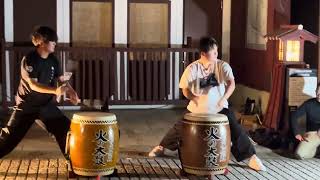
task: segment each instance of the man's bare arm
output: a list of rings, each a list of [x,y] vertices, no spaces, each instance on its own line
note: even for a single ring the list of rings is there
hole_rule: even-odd
[[[226,89],[225,93],[223,97],[223,99],[228,100],[233,93],[235,89],[235,80],[233,79],[231,79],[227,81]]]
[[[36,81],[36,80],[29,78],[28,78],[25,80],[29,83],[28,84],[32,90],[40,93],[52,94],[56,95],[57,93],[58,88],[46,86],[41,84],[37,82]]]

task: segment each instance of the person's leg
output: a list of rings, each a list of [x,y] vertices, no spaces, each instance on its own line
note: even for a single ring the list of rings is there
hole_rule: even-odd
[[[169,155],[176,155],[174,154],[176,153],[171,151],[175,151],[178,149],[180,137],[180,132],[182,127],[182,123],[179,121],[174,124],[174,125],[165,135],[162,139],[159,145],[153,148],[149,153],[149,157],[151,157],[160,156],[164,154]],[[167,150],[166,152],[165,154],[165,150]]]
[[[304,141],[300,142],[296,150],[296,154],[299,158],[304,159],[306,159],[313,158],[316,154],[317,149],[320,144],[320,140],[319,136],[318,136],[316,131],[312,132],[308,132],[305,134],[306,140],[307,141]]]
[[[225,109],[218,113],[226,115],[228,117],[231,135],[231,139],[232,143],[231,151],[237,161],[241,161],[245,159],[249,158],[255,154],[257,154],[256,153],[255,149],[250,140],[246,132],[238,122],[232,110],[230,110],[225,108]]]
[[[179,121],[175,123],[174,126],[170,129],[169,130],[162,139],[160,143],[160,147],[161,146],[167,149],[174,151],[178,149],[180,137],[180,133],[181,131],[182,125],[181,121]]]
[[[316,152],[315,158],[318,158],[319,160],[320,156],[320,137],[319,134],[317,137],[317,141],[319,145],[318,146]]]
[[[52,105],[51,103],[41,109],[40,114],[40,119],[45,125],[49,133],[53,134],[59,146],[62,153],[65,154],[66,139],[68,131],[69,131],[71,121],[53,104]]]
[[[37,117],[38,115],[34,113],[30,114],[26,113],[21,110],[14,110],[10,118],[10,119],[4,127],[0,129],[0,158],[1,158],[8,154],[15,148],[25,135],[32,125],[34,121]]]
[[[313,142],[311,141],[304,141],[300,142],[296,150],[296,155],[297,155],[299,159],[309,159],[314,157],[316,153],[316,149],[314,148],[313,147]]]
[[[250,158],[248,162],[248,166],[253,169],[258,171],[263,170],[261,171],[266,171],[266,169],[259,158],[256,156],[256,152],[254,147],[251,142],[246,132],[238,122],[232,110],[231,110],[224,108],[224,109],[218,113],[226,115],[228,117],[231,134],[231,140],[232,142],[231,151],[237,161],[241,161]]]

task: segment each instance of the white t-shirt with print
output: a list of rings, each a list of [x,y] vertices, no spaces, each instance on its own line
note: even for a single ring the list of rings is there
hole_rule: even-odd
[[[213,87],[211,86],[204,90],[199,88],[200,79],[207,77],[204,66],[197,60],[187,66],[180,80],[179,86],[181,89],[188,88],[194,95],[199,96],[197,103],[190,101],[187,108],[190,112],[195,113],[206,113],[215,114],[221,111],[223,109],[219,109],[217,105],[219,101],[224,96],[225,92],[225,87],[228,80],[235,79],[233,74],[232,69],[229,64],[221,60],[217,60],[214,65],[214,67],[211,73],[213,73],[219,84],[218,86]],[[228,109],[228,103],[229,102],[225,101],[223,107]]]

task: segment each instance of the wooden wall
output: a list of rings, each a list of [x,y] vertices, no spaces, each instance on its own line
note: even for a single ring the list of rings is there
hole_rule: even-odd
[[[274,61],[275,48],[272,43],[267,43],[267,50],[258,50],[246,48],[246,32],[247,0],[232,0],[231,15],[231,27],[230,62],[233,68],[237,83],[240,83],[255,89],[269,91],[271,88],[271,74]],[[286,24],[290,23],[290,0],[277,1],[279,0],[268,0],[268,7],[267,32],[271,32],[282,24]],[[281,8],[279,2],[283,3]]]
[[[0,81],[2,78],[2,68],[3,54],[2,54],[3,52],[1,50],[2,46],[1,41],[4,37],[4,1],[0,1]]]
[[[222,13],[221,4],[222,0],[185,0],[184,3],[184,40],[185,42],[188,36],[192,37],[193,42],[192,46],[197,48],[200,38],[203,36],[213,36],[219,43],[219,53],[221,56],[221,51],[222,29]]]
[[[113,2],[89,2],[73,1],[71,11],[71,38],[72,46],[102,46],[111,47],[113,43]]]
[[[0,39],[3,38],[4,38],[4,1],[0,1]]]
[[[14,42],[18,44],[21,43],[30,43],[30,34],[35,26],[40,25],[44,25],[52,27],[54,29],[56,29],[56,0],[19,0],[13,0],[14,22]]]

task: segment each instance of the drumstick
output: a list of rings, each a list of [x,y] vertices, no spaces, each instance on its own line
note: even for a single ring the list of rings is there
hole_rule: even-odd
[[[82,102],[81,101],[78,97],[77,102],[78,103]],[[65,100],[72,100],[69,98],[65,98]]]
[[[66,82],[63,86],[67,86],[69,89],[75,92],[76,92],[71,86],[69,83],[70,82]],[[60,95],[56,97],[56,101],[59,103],[60,103],[62,95]],[[81,101],[78,97],[77,102],[78,103],[82,102]],[[65,100],[70,100],[70,98],[65,98]]]
[[[75,94],[76,92],[69,83],[68,81],[66,85],[71,91],[73,91]],[[81,101],[79,97],[77,95],[77,103],[80,103]],[[66,100],[70,100],[70,98],[65,98]]]
[[[56,97],[56,100],[59,104],[61,100],[61,95],[60,95]]]
[[[59,104],[61,100],[61,96],[63,95],[60,95],[56,97],[56,100]],[[63,86],[67,85],[65,84],[61,85]]]

